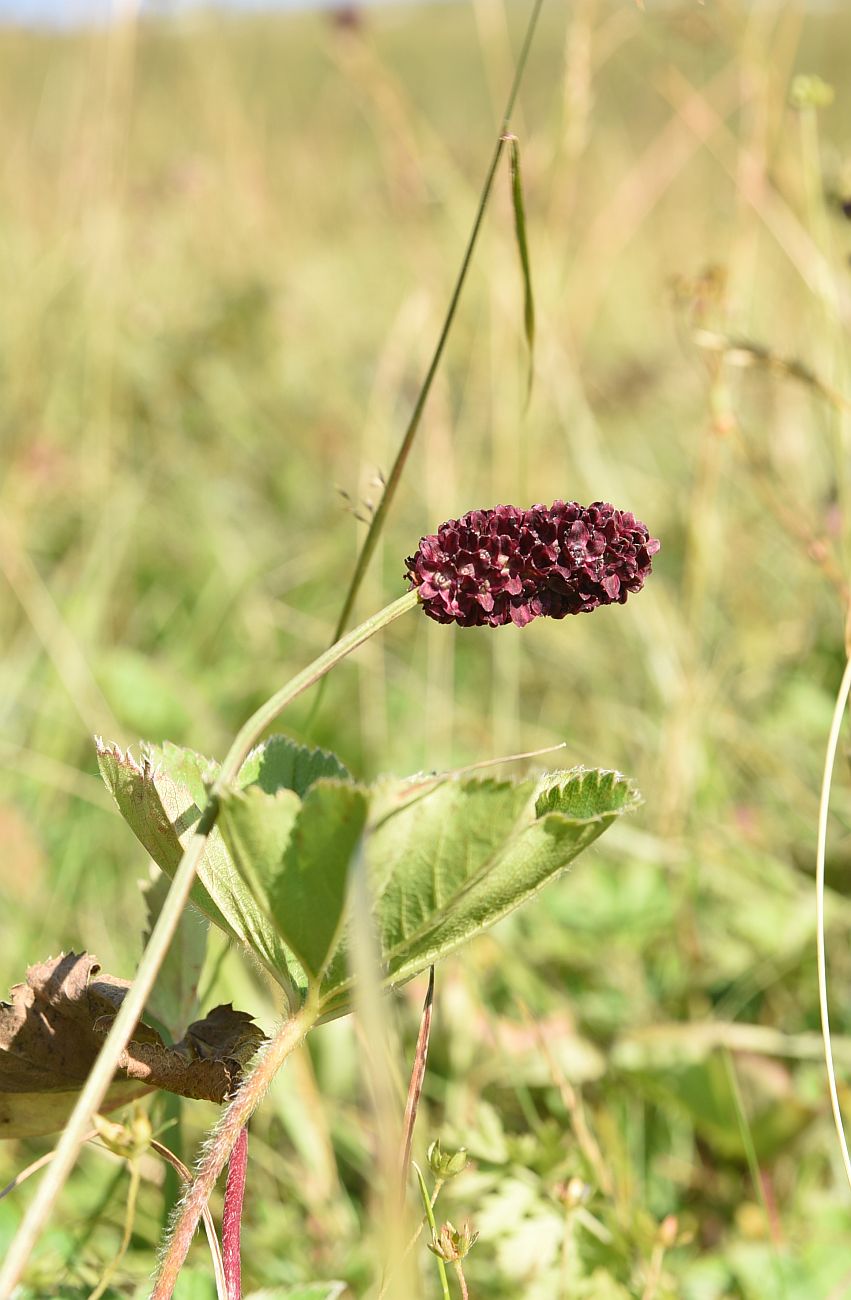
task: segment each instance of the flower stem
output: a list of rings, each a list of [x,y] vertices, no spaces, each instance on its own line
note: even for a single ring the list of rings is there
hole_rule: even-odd
[[[201,1215],[218,1178],[240,1138],[247,1123],[282,1064],[302,1041],[318,1016],[317,1000],[309,995],[303,1007],[282,1025],[275,1037],[258,1053],[254,1066],[245,1077],[237,1093],[214,1130],[194,1179],[178,1210],[157,1273],[150,1300],[170,1300]],[[233,1300],[231,1274],[228,1272],[228,1296]],[[225,1266],[228,1270],[227,1245],[225,1245]]]
[[[245,757],[259,740],[265,730],[280,714],[289,703],[321,678],[356,648],[416,605],[419,598],[416,591],[409,591],[340,638],[305,669],[293,678],[254,713],[240,730],[223,762],[214,790],[234,780]]]
[[[432,1234],[432,1240],[436,1242],[438,1238],[436,1223],[433,1210],[433,1202],[428,1192],[422,1172],[416,1161],[411,1162],[416,1175],[424,1209]],[[450,1300],[450,1294],[447,1275],[444,1261],[440,1255],[435,1255],[441,1286],[441,1292],[442,1300]]]
[[[455,1271],[459,1282],[462,1300],[469,1300],[469,1294],[464,1273],[460,1261],[456,1261],[454,1264]]]
[[[50,1169],[25,1215],[0,1268],[0,1300],[8,1300],[21,1277],[34,1246],[73,1167],[85,1135],[111,1083],[118,1062],[140,1018],[185,907],[206,842],[218,816],[218,799],[215,788],[176,869],[168,894],[144,952],[134,980],[125,997],[59,1141]],[[360,645],[417,604],[417,593],[411,590],[341,638],[258,709],[239,732],[224,761],[216,786],[220,791],[224,783],[235,778],[244,759],[270,722],[293,700]],[[295,1010],[294,989],[288,992],[291,1012]]]
[[[241,1130],[229,1159],[222,1222],[222,1247],[228,1300],[241,1300],[241,1223],[247,1168],[248,1128],[246,1124]]]

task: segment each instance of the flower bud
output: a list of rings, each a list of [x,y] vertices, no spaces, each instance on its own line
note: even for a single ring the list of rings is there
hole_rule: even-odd
[[[466,1148],[462,1147],[453,1152],[443,1152],[438,1138],[428,1147],[427,1156],[430,1168],[435,1177],[444,1181],[455,1176],[460,1173],[466,1168],[468,1161]]]
[[[439,622],[471,626],[499,626],[511,622],[520,627],[541,616],[556,618],[591,611],[601,605],[625,602],[629,593],[639,591],[651,570],[651,559],[661,546],[640,520],[601,501],[584,508],[575,502],[556,501],[549,509],[539,504],[527,510],[507,505],[473,512],[441,524],[436,534],[423,537],[415,554],[407,559],[407,579],[418,591],[425,614]]]

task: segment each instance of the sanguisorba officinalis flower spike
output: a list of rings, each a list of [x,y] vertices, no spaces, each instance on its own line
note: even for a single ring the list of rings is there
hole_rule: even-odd
[[[633,514],[599,501],[584,507],[575,502],[557,501],[549,508],[537,504],[528,509],[500,505],[493,509],[475,510],[440,525],[436,534],[423,537],[415,554],[407,559],[407,579],[417,591],[425,613],[438,622],[472,626],[526,625],[537,617],[563,618],[567,615],[593,611],[597,606],[625,602],[629,593],[640,591],[651,570],[651,561],[661,544]]]

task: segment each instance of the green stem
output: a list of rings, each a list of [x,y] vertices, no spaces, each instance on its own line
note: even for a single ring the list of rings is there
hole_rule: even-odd
[[[360,645],[417,604],[418,594],[412,590],[368,619],[328,649],[256,711],[239,732],[223,762],[221,772],[208,803],[185,850],[131,986],[121,1006],[60,1139],[51,1167],[26,1213],[0,1269],[0,1300],[9,1300],[75,1162],[82,1141],[112,1081],[117,1064],[139,1020],[187,902],[197,868],[218,815],[218,794],[226,782],[234,779],[245,757],[270,723],[293,700]],[[290,993],[290,1010],[296,1005]]]
[[[261,1050],[251,1071],[245,1077],[237,1093],[214,1130],[206,1147],[205,1154],[185,1198],[180,1207],[158,1269],[150,1300],[170,1300],[200,1218],[216,1183],[241,1133],[284,1061],[301,1043],[318,1016],[317,997],[309,995],[302,1009],[284,1023],[274,1038]]]
[[[421,1219],[416,1229],[407,1243],[401,1257],[400,1263],[407,1259],[420,1237],[428,1220],[425,1214]],[[432,1212],[444,1184],[444,1179],[436,1178],[433,1190],[429,1199]],[[386,1294],[392,1279],[392,1272],[386,1272],[382,1279],[378,1293],[377,1300],[382,1300]],[[431,1217],[431,1225],[433,1231],[435,1221],[432,1213]]]
[[[470,266],[506,139],[520,86],[525,70],[543,0],[535,0],[530,16],[490,162],[480,196],[472,228],[436,346],[400,445],[355,564],[355,568],[334,633],[334,641],[338,640],[347,624],[359,590],[374,552],[416,436],[427,400],[447,342]],[[323,697],[320,689],[311,714],[311,722],[315,717]]]
[[[343,637],[335,636],[334,644],[298,675],[292,679],[253,714],[240,730],[224,760],[213,794],[234,780],[245,757],[261,737],[268,725],[275,720],[290,702],[321,678],[341,660],[371,637],[394,621],[418,603],[418,593],[413,589],[366,620]]]
[[[130,1162],[130,1185],[128,1190],[123,1234],[117,1253],[106,1268],[100,1281],[90,1294],[87,1300],[98,1300],[104,1294],[126,1253],[132,1238],[140,1179],[138,1158],[133,1158]]]
[[[423,1175],[419,1166],[416,1162],[412,1161],[412,1165],[417,1177],[422,1200],[425,1212],[432,1234],[433,1241],[437,1243],[438,1237],[436,1223],[433,1211],[433,1203],[427,1189]],[[437,1254],[436,1259],[441,1283],[443,1300],[451,1300],[447,1275],[444,1260]]]

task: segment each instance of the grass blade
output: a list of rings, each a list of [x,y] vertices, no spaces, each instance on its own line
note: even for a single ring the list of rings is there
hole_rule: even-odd
[[[515,232],[523,282],[524,300],[524,330],[528,351],[528,371],[526,401],[527,405],[531,396],[534,372],[535,308],[526,227],[526,221],[520,161],[519,142],[515,135],[507,135],[506,142],[509,146],[509,159]]]
[[[846,1176],[851,1187],[851,1162],[836,1081],[831,1041],[827,981],[825,929],[825,864],[830,792],[841,728],[851,689],[851,659],[849,657],[837,695],[826,751],[818,818],[817,869],[816,893],[817,897],[817,967],[820,1011],[826,1070],[835,1129]]]
[[[434,966],[430,966],[428,985],[424,1002],[405,1112],[402,1155],[401,1162],[401,1180],[403,1190],[406,1183],[413,1138],[413,1132],[426,1071],[431,1026],[434,990]]]

